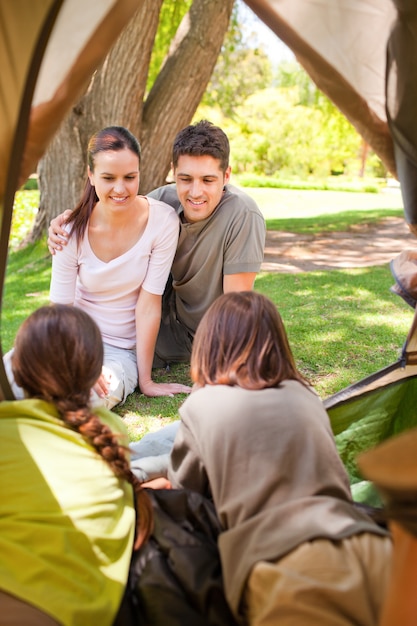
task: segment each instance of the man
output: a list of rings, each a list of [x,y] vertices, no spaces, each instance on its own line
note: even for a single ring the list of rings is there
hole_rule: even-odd
[[[175,139],[173,147],[172,167],[175,184],[165,185],[148,194],[173,206],[180,218],[179,242],[162,302],[162,320],[155,350],[154,368],[177,362],[189,362],[194,334],[202,316],[216,298],[225,292],[251,290],[263,259],[266,229],[264,219],[255,202],[245,193],[229,184],[231,169],[229,163],[230,148],[227,135],[218,127],[204,120],[180,130]],[[143,481],[166,475],[169,455],[179,423],[179,420],[143,437],[139,442],[131,445],[131,467],[136,476]],[[48,245],[52,255],[62,247],[62,236],[66,236],[61,226],[65,218],[65,212],[50,222]]]
[[[154,366],[162,366],[170,363],[189,362],[194,334],[201,318],[212,302],[223,293],[231,291],[251,290],[263,259],[265,239],[265,221],[255,202],[245,193],[229,184],[231,169],[229,163],[229,142],[225,133],[218,127],[204,120],[180,130],[174,141],[172,166],[175,183],[163,186],[148,194],[169,204],[177,211],[181,222],[177,251],[172,265],[171,276],[164,293],[162,319],[155,352]],[[52,254],[60,248],[64,232],[61,228],[64,218],[62,214],[50,222],[48,245]]]

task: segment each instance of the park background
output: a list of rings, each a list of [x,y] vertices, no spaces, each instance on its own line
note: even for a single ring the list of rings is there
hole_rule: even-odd
[[[359,229],[368,229],[370,238],[377,232],[378,225],[395,223],[404,217],[399,187],[381,162],[340,112],[318,89],[275,35],[267,38],[265,28],[241,2],[235,2],[227,32],[214,69],[190,121],[206,118],[223,127],[231,141],[232,183],[245,188],[256,200],[265,216],[269,232],[288,233],[301,237],[305,232],[318,238],[330,232],[342,233],[354,241]],[[347,268],[301,272],[260,272],[254,288],[273,299],[283,317],[298,365],[324,398],[397,359],[412,320],[412,310],[388,290],[393,282],[388,262]],[[16,196],[2,316],[2,334],[4,349],[11,347],[18,326],[31,311],[48,301],[51,259],[46,248],[46,228],[52,216],[74,205],[85,170],[80,151],[82,140],[96,130],[91,112],[98,105],[90,95],[74,107],[34,174]],[[127,422],[132,440],[178,417],[178,408],[184,398],[146,398],[136,392],[118,411]],[[178,26],[192,1],[162,2],[157,36],[152,49],[143,94],[150,94],[162,71],[165,55]],[[186,365],[157,373],[160,379],[189,380]],[[143,175],[150,189],[160,183],[153,164]],[[141,124],[146,145],[151,145],[145,123]],[[155,163],[151,153],[147,150],[145,163]],[[279,49],[272,52],[267,44],[272,40]],[[414,241],[404,237],[404,245],[413,246]],[[70,151],[61,151],[64,144],[72,147]],[[108,105],[101,100],[101,110]],[[172,127],[177,119],[172,115]]]

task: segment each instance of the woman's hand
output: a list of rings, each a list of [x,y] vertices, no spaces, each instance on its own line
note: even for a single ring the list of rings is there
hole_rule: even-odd
[[[189,386],[177,383],[157,383],[150,379],[145,382],[141,381],[140,386],[140,391],[145,395],[151,397],[161,396],[165,396],[174,397],[175,394],[183,393],[187,394],[191,392],[191,387]]]
[[[94,390],[100,398],[103,398],[107,396],[109,389],[110,380],[109,376],[110,375],[103,372],[102,373],[97,381],[93,387]]]

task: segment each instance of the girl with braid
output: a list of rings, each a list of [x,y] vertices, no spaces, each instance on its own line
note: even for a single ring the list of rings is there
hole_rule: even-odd
[[[14,377],[25,393],[25,399],[0,403],[0,588],[1,624],[88,626],[95,624],[106,626],[114,623],[125,589],[133,547],[139,547],[149,535],[152,517],[149,500],[130,470],[127,452],[128,440],[126,429],[121,419],[104,407],[90,408],[90,391],[102,372],[103,346],[99,328],[87,313],[76,307],[64,305],[50,305],[38,309],[24,322],[17,334],[12,360]],[[136,497],[138,526],[136,530],[134,493]]]

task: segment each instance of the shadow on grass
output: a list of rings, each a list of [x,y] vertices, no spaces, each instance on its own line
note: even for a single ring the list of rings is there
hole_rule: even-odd
[[[319,234],[325,232],[345,232],[359,225],[375,224],[375,223],[388,217],[395,217],[404,218],[404,211],[401,209],[373,209],[375,210],[351,211],[345,211],[332,214],[328,213],[306,218],[301,217],[295,218],[266,219],[267,230],[277,230],[286,231],[303,234]]]
[[[265,274],[257,278],[256,289],[272,299],[281,313],[296,360],[301,370],[310,380],[323,398],[397,360],[413,318],[413,311],[400,298],[389,291],[393,281],[388,267],[372,267],[359,269],[291,274]]]

